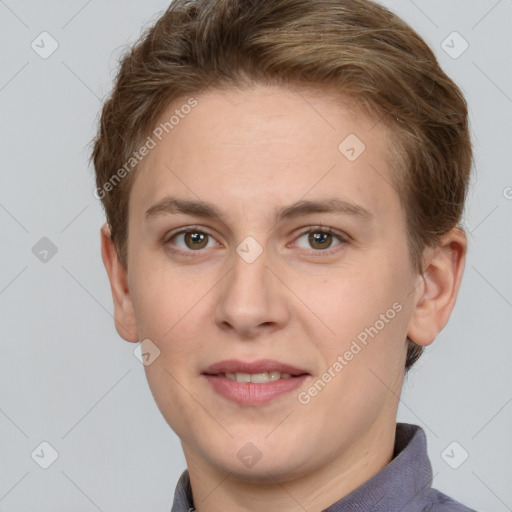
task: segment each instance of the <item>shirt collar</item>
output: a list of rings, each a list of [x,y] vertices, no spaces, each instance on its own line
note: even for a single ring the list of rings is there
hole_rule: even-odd
[[[422,509],[417,507],[425,503],[432,484],[432,468],[428,458],[425,433],[422,428],[416,425],[401,423],[397,423],[393,459],[382,470],[369,480],[341,499],[324,510],[324,512],[389,512],[389,510]],[[180,477],[175,491],[174,500],[171,512],[191,512],[194,508],[191,488],[188,470],[185,470]]]

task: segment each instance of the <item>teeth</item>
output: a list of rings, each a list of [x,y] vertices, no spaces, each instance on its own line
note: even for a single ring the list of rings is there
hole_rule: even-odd
[[[291,374],[287,373],[283,373],[276,371],[269,372],[264,372],[252,374],[246,373],[225,373],[225,377],[232,380],[242,383],[246,383],[250,382],[255,383],[264,383],[278,380],[282,378],[284,379],[291,378]]]

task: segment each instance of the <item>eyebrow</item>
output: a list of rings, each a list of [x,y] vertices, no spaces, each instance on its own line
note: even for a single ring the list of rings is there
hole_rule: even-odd
[[[289,206],[281,208],[276,211],[276,222],[286,219],[302,216],[313,213],[335,213],[348,215],[366,222],[372,220],[373,214],[362,206],[356,203],[334,197],[317,200],[301,200]],[[199,200],[182,199],[177,197],[167,196],[162,199],[149,208],[145,213],[146,220],[157,216],[169,214],[184,214],[207,218],[216,219],[223,222],[223,214],[216,206],[210,203]]]

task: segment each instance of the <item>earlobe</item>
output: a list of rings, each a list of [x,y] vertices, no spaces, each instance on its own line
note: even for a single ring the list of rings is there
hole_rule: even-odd
[[[105,223],[100,230],[101,238],[101,251],[102,259],[106,269],[110,283],[114,307],[114,317],[116,330],[121,337],[127,341],[132,342],[136,342],[139,340],[134,309],[127,280],[127,272],[119,259],[111,234],[109,226]]]
[[[455,304],[463,274],[467,249],[467,239],[465,233],[460,228],[454,228],[442,237],[439,244],[434,248],[427,248],[424,252],[425,271],[419,276],[421,280],[416,290],[414,309],[412,315],[407,335],[415,344],[423,346],[430,345],[447,323]]]

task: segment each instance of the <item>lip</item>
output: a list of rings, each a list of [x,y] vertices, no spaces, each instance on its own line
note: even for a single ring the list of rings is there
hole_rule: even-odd
[[[213,375],[218,375],[224,373],[256,373],[276,371],[283,373],[288,373],[294,376],[309,374],[306,370],[295,367],[291,365],[274,360],[266,359],[262,359],[250,362],[233,359],[228,360],[224,360],[216,363],[203,370],[202,374]]]
[[[276,398],[292,391],[302,385],[309,375],[304,375],[282,379],[265,383],[239,383],[221,375],[203,375],[216,393],[240,405],[253,406],[257,406],[262,405]]]
[[[265,404],[276,398],[292,391],[301,386],[310,375],[307,371],[285,363],[269,359],[247,362],[232,359],[221,361],[210,366],[202,372],[214,391],[225,398],[240,405],[257,406]],[[288,373],[293,376],[265,383],[237,382],[230,379],[221,374],[230,373],[257,373],[276,371],[283,373]]]

